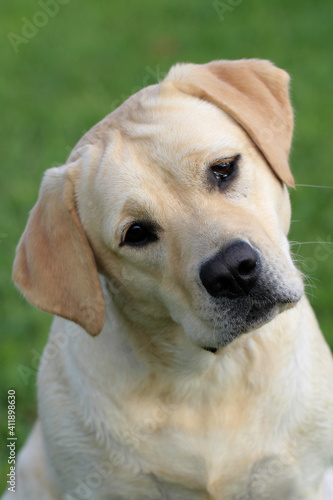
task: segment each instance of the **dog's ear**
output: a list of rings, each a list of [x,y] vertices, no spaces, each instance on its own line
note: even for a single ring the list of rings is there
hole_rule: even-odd
[[[81,224],[76,208],[75,197],[75,180],[78,164],[74,164],[67,166],[49,169],[45,174],[40,190],[38,200],[31,212],[25,229],[17,248],[13,272],[13,280],[24,295],[33,305],[49,313],[55,314],[76,322],[92,335],[97,335],[103,327],[105,315],[105,304],[93,253]]]
[[[214,61],[205,65],[183,64],[173,66],[165,80],[173,81],[177,88],[182,91],[213,103],[225,111],[242,126],[256,145],[280,180],[289,186],[294,186],[294,181],[288,162],[293,130],[293,114],[289,97],[289,75],[283,70],[278,68],[269,61],[254,59],[235,61]]]

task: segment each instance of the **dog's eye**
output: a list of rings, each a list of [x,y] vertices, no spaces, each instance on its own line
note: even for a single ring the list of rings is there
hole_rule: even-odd
[[[235,172],[237,164],[239,157],[239,155],[236,157],[224,160],[211,166],[211,170],[213,173],[219,185],[225,182],[230,179]]]
[[[127,230],[123,239],[122,244],[123,245],[138,246],[142,246],[157,240],[158,239],[157,234],[153,230],[151,226],[141,223],[133,223]]]

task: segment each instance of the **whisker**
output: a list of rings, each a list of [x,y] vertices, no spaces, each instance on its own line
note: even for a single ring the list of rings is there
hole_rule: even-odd
[[[311,297],[311,299],[317,299],[317,297],[318,296],[314,295],[312,288],[311,290],[311,293],[310,293],[306,290],[305,289],[305,294],[309,297]]]
[[[307,287],[317,288],[317,284],[314,283],[314,278],[308,276],[304,276],[304,286]],[[321,281],[317,280],[315,281],[319,282]]]
[[[316,282],[321,283],[321,280],[320,279],[313,276],[311,276],[307,275],[306,278],[312,281],[318,281]]]
[[[309,283],[304,283],[304,288],[307,290],[317,290],[317,286],[313,284]]]
[[[321,244],[333,245],[333,242],[327,241],[319,241],[320,240],[316,241],[300,242],[294,241],[290,241],[290,245],[298,245],[315,244]]]
[[[312,188],[329,189],[333,189],[333,186],[328,186],[314,185],[298,184],[296,184],[295,187],[308,187]]]

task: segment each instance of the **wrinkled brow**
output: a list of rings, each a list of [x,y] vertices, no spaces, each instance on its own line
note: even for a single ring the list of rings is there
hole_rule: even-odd
[[[218,160],[229,159],[234,157],[241,153],[239,146],[235,145],[226,144],[225,140],[217,143],[213,143],[206,146],[193,146],[190,150],[183,153],[180,162],[185,167],[190,164],[194,166],[197,165],[198,169],[200,169],[204,166],[210,165]]]
[[[154,222],[152,214],[153,208],[148,200],[137,200],[130,198],[125,201],[125,202],[122,208],[122,212],[128,217],[132,217],[136,219],[140,219],[141,221],[150,222]]]

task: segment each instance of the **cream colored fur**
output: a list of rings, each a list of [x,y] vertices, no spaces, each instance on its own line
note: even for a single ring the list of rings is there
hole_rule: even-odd
[[[39,421],[20,455],[16,500],[159,500],[332,500],[333,418],[333,360],[303,291],[302,280],[291,259],[287,237],[290,220],[290,202],[285,182],[294,183],[287,163],[292,125],[286,74],[266,61],[251,60],[230,63],[223,61],[204,66],[186,65],[174,67],[163,83],[142,90],[92,129],[78,144],[64,167],[47,170],[38,199],[20,243],[14,268],[14,279],[27,298],[42,309],[56,314],[41,363],[38,378]],[[231,305],[221,308],[200,283],[199,271],[201,264],[234,239],[247,241],[260,252],[268,285],[289,297],[289,305],[277,303],[270,316],[247,333],[231,338],[235,323]],[[129,225],[148,216],[160,225],[159,240],[141,248],[120,244]],[[241,156],[238,175],[224,191],[210,187],[207,176],[216,159],[229,157]],[[273,120],[266,125],[275,137],[259,135],[265,115]],[[215,355],[201,347],[212,345],[219,347]],[[230,90],[228,105],[222,88]],[[279,124],[282,115],[287,123]]]

